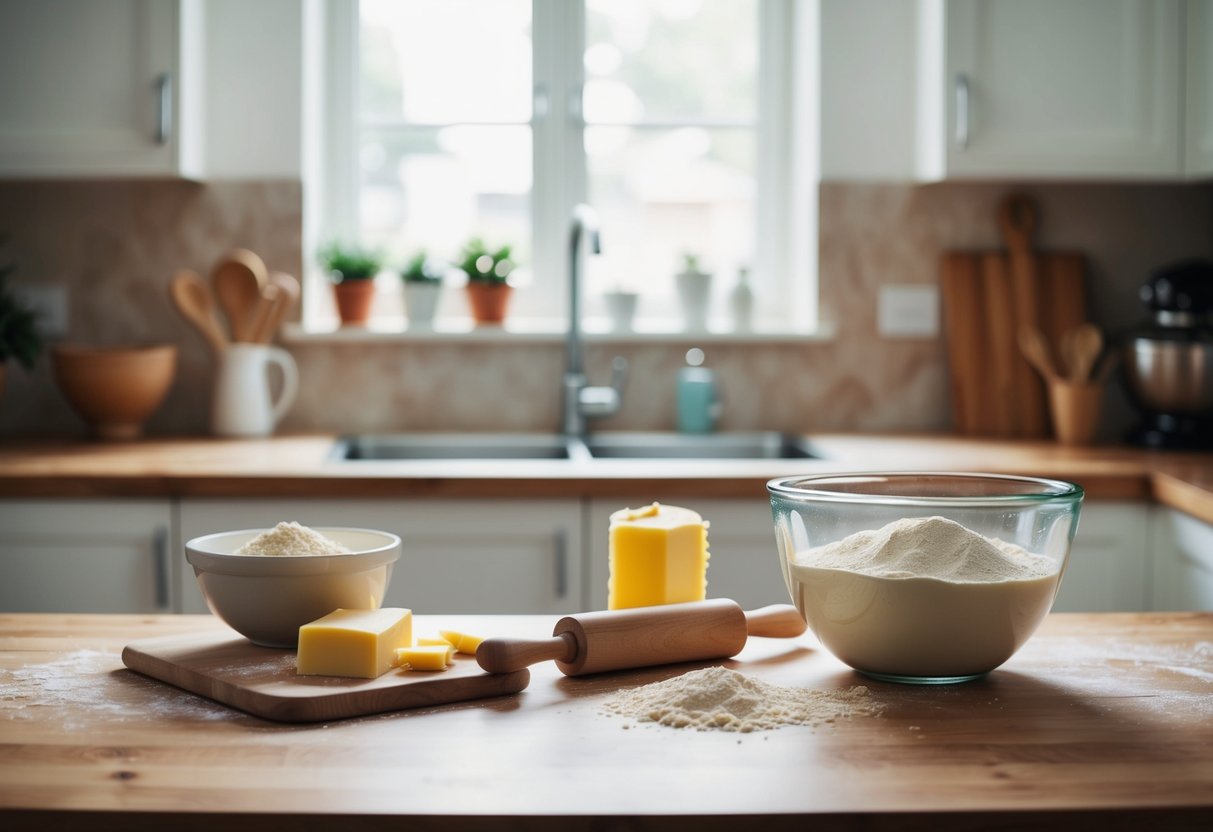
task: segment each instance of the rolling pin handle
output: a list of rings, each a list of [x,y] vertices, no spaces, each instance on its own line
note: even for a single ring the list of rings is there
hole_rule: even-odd
[[[797,637],[806,631],[806,622],[794,607],[784,604],[776,604],[745,612],[747,632],[751,636],[782,638]]]
[[[519,670],[542,661],[551,660],[570,662],[575,661],[577,654],[577,642],[573,633],[563,633],[551,638],[538,640],[499,638],[487,639],[480,644],[476,651],[476,659],[481,668],[490,673],[507,673]]]

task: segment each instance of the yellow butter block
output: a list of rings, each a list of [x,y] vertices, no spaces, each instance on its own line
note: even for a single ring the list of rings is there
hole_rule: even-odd
[[[441,645],[433,645],[399,648],[394,651],[395,665],[410,670],[443,670],[453,662],[454,647],[445,643]]]
[[[609,553],[608,610],[703,600],[706,596],[708,563],[709,559],[707,532],[709,524],[691,509],[654,503],[646,508],[618,510],[611,515],[609,529]]]
[[[457,652],[469,655],[475,655],[477,647],[485,639],[482,637],[450,630],[440,630],[440,635],[455,648]]]
[[[419,637],[416,641],[417,646],[443,646],[454,647],[454,645],[445,638],[424,637]]]
[[[376,610],[338,610],[300,627],[296,672],[300,675],[316,675],[376,678],[392,667],[396,648],[412,646],[412,614],[410,610],[399,608],[383,608]]]

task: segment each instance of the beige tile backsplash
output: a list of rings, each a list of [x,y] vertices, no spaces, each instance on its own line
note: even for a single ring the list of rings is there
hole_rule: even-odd
[[[820,188],[820,302],[837,335],[829,341],[706,345],[708,364],[719,373],[725,405],[722,427],[740,429],[913,431],[947,429],[950,419],[945,356],[941,339],[883,339],[876,332],[876,303],[881,283],[935,283],[939,254],[946,249],[996,247],[995,204],[1012,186],[995,184],[946,184],[926,186],[828,183]],[[69,340],[84,343],[173,342],[181,347],[178,377],[168,400],[149,425],[149,433],[206,434],[213,364],[204,343],[168,303],[167,283],[179,267],[206,272],[224,249],[240,245],[258,252],[272,269],[301,273],[301,187],[294,182],[0,182],[0,258],[18,264],[13,282],[61,284],[69,291]],[[547,430],[558,426],[562,344],[405,343],[288,344],[300,366],[303,391],[281,427],[282,431]],[[1152,268],[1186,256],[1213,256],[1213,185],[1050,185],[1019,187],[1035,196],[1042,207],[1041,247],[1084,250],[1090,257],[1091,315],[1115,334],[1139,318],[1136,289]],[[623,411],[602,427],[629,429],[672,429],[675,377],[687,344],[591,344],[587,353],[590,378],[606,380],[612,355],[624,354],[631,366]],[[56,388],[45,356],[32,373],[12,370],[0,407],[0,433],[78,435],[84,430]],[[1108,436],[1116,436],[1132,416],[1117,387],[1109,391]]]

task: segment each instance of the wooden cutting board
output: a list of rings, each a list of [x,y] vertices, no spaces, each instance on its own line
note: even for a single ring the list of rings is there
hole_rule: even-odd
[[[456,655],[454,666],[439,672],[410,672],[393,670],[374,680],[316,676],[298,676],[295,671],[295,651],[260,647],[233,633],[223,632],[182,636],[176,635],[134,642],[123,648],[122,661],[132,670],[262,718],[284,722],[319,722],[512,694],[525,689],[531,676],[527,669],[503,674],[485,674],[470,656]]]
[[[997,221],[1007,249],[996,251],[955,251],[944,253],[941,264],[941,288],[946,345],[950,372],[954,427],[960,434],[1012,438],[1040,438],[1051,434],[1044,383],[1018,350],[1018,330],[1026,324],[1040,328],[1056,358],[1062,334],[1086,322],[1085,256],[1077,252],[1039,252],[1032,247],[1032,236],[1037,228],[1039,212],[1032,200],[1014,194],[1000,203]]]

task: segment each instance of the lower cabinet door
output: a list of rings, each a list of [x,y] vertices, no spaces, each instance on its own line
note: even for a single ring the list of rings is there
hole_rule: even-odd
[[[8,500],[0,500],[0,612],[138,613],[172,612],[177,606],[173,591],[170,545],[171,507],[170,500],[106,500],[102,499]]]
[[[1164,611],[1213,611],[1213,525],[1176,510],[1158,508],[1153,545],[1155,553],[1152,588],[1153,609]]]
[[[1060,591],[1053,607],[1054,612],[1132,612],[1150,609],[1148,577],[1150,571],[1149,536],[1152,507],[1144,502],[1084,502]]]
[[[341,526],[372,528],[395,533],[402,538],[402,556],[394,567],[384,605],[406,607],[418,613],[510,614],[575,612],[584,607],[580,499],[511,501],[374,499],[370,500],[299,499],[231,500],[186,499],[182,501],[179,562],[185,612],[206,612],[205,603],[184,556],[184,542],[194,537],[220,531],[271,527],[281,521],[295,521],[310,527]]]

